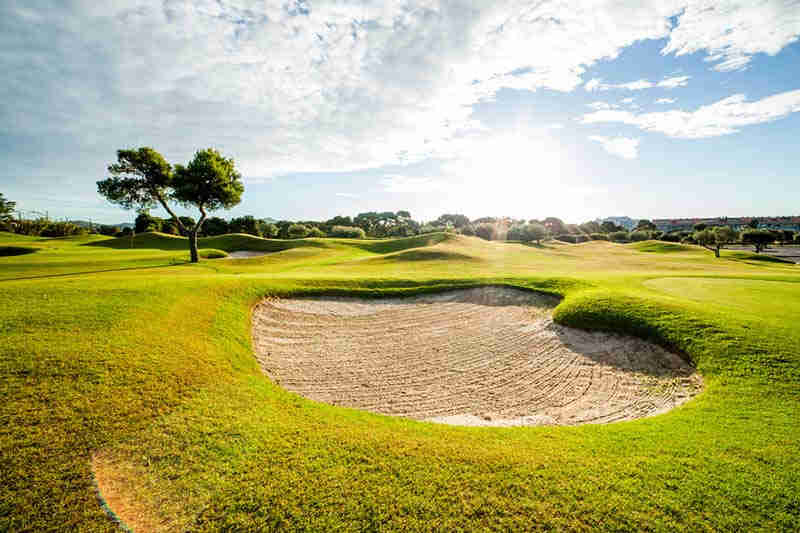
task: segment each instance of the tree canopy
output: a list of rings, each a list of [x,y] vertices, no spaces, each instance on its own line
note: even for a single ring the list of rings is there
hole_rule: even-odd
[[[0,222],[6,222],[12,219],[16,204],[15,202],[5,199],[4,195],[0,192]]]
[[[117,162],[107,166],[111,177],[97,182],[98,192],[110,201],[127,209],[137,208],[142,214],[159,204],[169,213],[174,223],[184,235],[189,236],[192,263],[200,259],[197,252],[197,235],[207,216],[207,212],[223,208],[229,208],[239,203],[244,189],[240,175],[235,169],[233,160],[221,156],[219,152],[211,148],[198,151],[195,156],[186,166],[176,165],[174,169],[161,154],[149,147],[117,150]],[[199,208],[202,217],[196,222],[190,217],[178,217],[169,204],[170,199],[185,207],[192,206]]]

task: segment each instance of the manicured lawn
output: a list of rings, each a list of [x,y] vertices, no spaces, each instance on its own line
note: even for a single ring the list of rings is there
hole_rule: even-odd
[[[724,251],[720,260],[701,248],[647,243],[620,245],[602,242],[532,246],[441,235],[381,241],[319,239],[272,241],[238,235],[210,238],[200,243],[200,249],[271,251],[270,255],[248,260],[214,259],[190,266],[184,239],[152,234],[138,235],[132,250],[126,238],[26,239],[0,232],[0,247],[30,247],[36,252],[0,258],[0,531],[103,531],[117,529],[98,501],[91,464],[124,487],[126,502],[150,523],[176,530],[589,530],[797,530],[800,510],[800,266],[753,260],[751,255]],[[658,417],[600,426],[517,428],[462,428],[393,418],[311,402],[275,386],[261,373],[250,348],[249,308],[263,296],[308,293],[400,294],[485,283],[510,284],[564,296],[553,317],[561,323],[637,334],[685,352],[703,375],[707,390],[684,406]]]

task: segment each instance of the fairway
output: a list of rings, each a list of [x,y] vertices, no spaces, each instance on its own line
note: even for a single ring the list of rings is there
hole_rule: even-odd
[[[30,253],[0,256],[0,395],[0,531],[114,531],[123,523],[136,531],[227,531],[686,530],[792,531],[800,520],[800,327],[800,272],[795,265],[759,261],[747,253],[723,251],[720,259],[699,247],[607,243],[524,245],[442,233],[386,240],[327,239],[268,240],[236,234],[199,239],[200,252],[269,252],[251,258],[207,259],[189,265],[185,239],[154,233],[119,239],[96,237],[53,239],[0,234],[0,248],[26,248]],[[623,422],[609,416],[581,425],[613,385],[630,388],[616,405],[637,405],[637,398],[663,398]],[[589,367],[602,372],[595,396],[581,393]],[[583,415],[573,420],[555,398],[581,405]],[[490,423],[527,416],[539,424],[513,427]],[[662,362],[648,368],[632,354],[647,351]],[[553,393],[546,402],[533,394],[539,381]],[[561,339],[551,350],[531,348]],[[474,418],[490,427],[469,427]],[[405,390],[408,403],[395,400]]]

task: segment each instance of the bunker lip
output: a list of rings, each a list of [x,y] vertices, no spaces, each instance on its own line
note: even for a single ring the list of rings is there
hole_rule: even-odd
[[[571,425],[629,420],[662,413],[689,400],[702,389],[701,378],[680,356],[635,337],[569,328],[552,323],[549,311],[559,302],[552,296],[504,287],[484,287],[404,298],[361,299],[350,297],[313,297],[265,300],[254,308],[253,334],[256,356],[264,371],[280,386],[314,400],[378,413],[448,424],[496,426]]]

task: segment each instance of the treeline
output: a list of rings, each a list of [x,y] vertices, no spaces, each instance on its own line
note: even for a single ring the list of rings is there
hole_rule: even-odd
[[[203,225],[202,235],[211,236],[233,233],[243,233],[266,238],[289,239],[310,237],[373,238],[410,236],[419,234],[422,230],[421,224],[412,219],[409,211],[371,212],[361,213],[354,217],[346,216],[338,216],[325,221],[275,221],[271,219],[260,219],[250,215],[227,219],[216,217],[208,218]],[[172,220],[155,217],[146,212],[140,212],[136,219],[133,230],[137,233],[153,231],[176,235],[180,235],[180,230]],[[104,234],[123,235],[131,232],[111,227],[101,227],[99,231]],[[179,217],[187,227],[195,223],[191,217]]]

